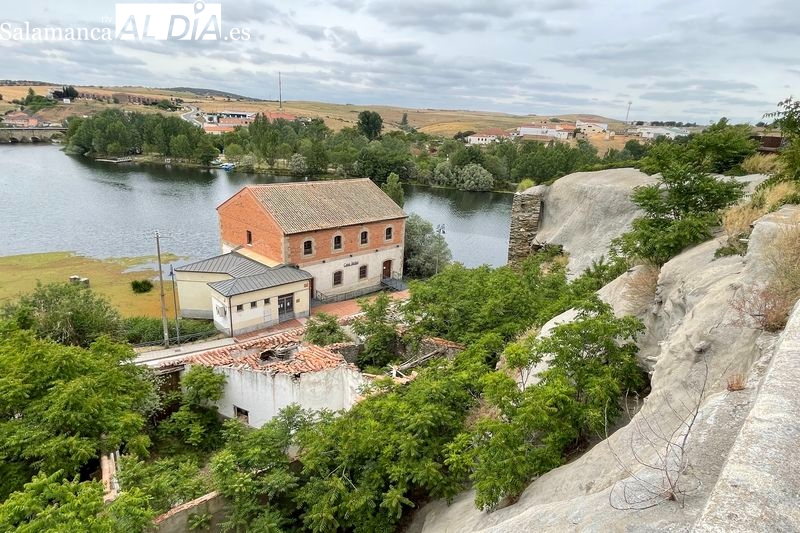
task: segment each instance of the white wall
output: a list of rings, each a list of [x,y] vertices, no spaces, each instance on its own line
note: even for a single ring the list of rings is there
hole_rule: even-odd
[[[309,281],[302,281],[231,297],[230,301],[212,289],[211,303],[214,314],[214,321],[216,328],[231,335],[240,334],[261,329],[277,323],[279,318],[278,309],[278,297],[282,295],[293,294],[293,306],[295,317],[308,317],[310,310]],[[228,310],[233,318],[233,333],[230,332],[231,326],[231,319],[229,315],[221,316],[217,310],[218,306]],[[238,304],[243,306],[241,311],[237,310]],[[265,303],[264,299],[270,299],[270,304]],[[255,302],[255,308],[250,304]]]
[[[325,409],[335,410],[348,409],[354,404],[359,394],[358,390],[366,381],[357,369],[344,366],[318,372],[301,374],[298,378],[284,374],[273,375],[248,369],[237,369],[226,367],[215,368],[215,372],[225,375],[227,379],[224,395],[217,404],[220,414],[229,418],[234,418],[234,405],[249,412],[249,424],[254,427],[260,427],[277,415],[279,410],[292,404],[298,404],[301,408],[318,410]]]
[[[178,298],[181,316],[187,318],[212,318],[213,307],[209,307],[212,290],[207,284],[210,282],[227,280],[232,277],[226,274],[190,272],[176,272],[176,283],[178,294]]]
[[[376,251],[374,249],[365,253],[329,260],[324,263],[303,266],[303,269],[314,276],[314,290],[321,292],[326,295],[335,295],[360,289],[380,285],[382,274],[383,261],[392,260],[392,272],[402,275],[403,259],[403,246]],[[341,286],[333,287],[333,273],[337,271],[343,271],[343,282]],[[367,265],[367,280],[359,280],[359,266]]]

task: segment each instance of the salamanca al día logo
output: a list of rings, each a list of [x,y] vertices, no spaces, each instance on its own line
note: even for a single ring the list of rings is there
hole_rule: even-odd
[[[201,1],[183,4],[116,4],[115,20],[117,40],[184,40],[188,41],[221,40],[249,40],[249,30],[233,28],[228,35],[222,36],[221,19],[221,4],[207,4]]]

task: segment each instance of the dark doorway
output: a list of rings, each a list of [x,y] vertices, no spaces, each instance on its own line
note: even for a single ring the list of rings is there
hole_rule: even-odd
[[[278,316],[279,322],[292,319],[294,318],[294,312],[293,308],[294,300],[294,294],[289,294],[287,295],[283,295],[278,297]]]
[[[382,279],[387,279],[392,277],[392,260],[388,260],[383,262],[382,275]]]

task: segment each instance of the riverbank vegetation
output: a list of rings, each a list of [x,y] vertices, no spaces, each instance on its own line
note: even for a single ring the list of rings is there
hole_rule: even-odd
[[[159,293],[157,289],[148,293],[136,294],[131,289],[130,282],[147,277],[152,280],[158,273],[153,267],[156,257],[142,257],[99,259],[83,256],[68,252],[50,252],[46,253],[20,255],[0,257],[0,305],[17,299],[20,295],[30,292],[37,286],[37,282],[44,284],[66,282],[70,276],[77,275],[87,278],[94,292],[110,300],[123,317],[141,316],[161,317]],[[174,303],[172,283],[166,282],[164,286],[168,316],[174,316]],[[162,259],[166,262],[173,262],[179,258],[170,254],[162,254]]]

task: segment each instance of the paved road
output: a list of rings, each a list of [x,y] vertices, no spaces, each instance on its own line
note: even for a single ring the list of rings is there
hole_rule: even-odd
[[[189,106],[191,110],[188,112],[181,115],[182,119],[198,127],[202,127],[201,123],[195,119],[195,115],[199,110],[197,107]]]

